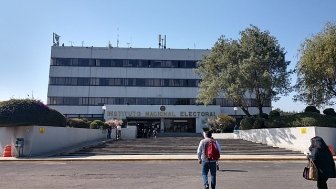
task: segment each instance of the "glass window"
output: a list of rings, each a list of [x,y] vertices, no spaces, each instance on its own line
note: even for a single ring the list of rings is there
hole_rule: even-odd
[[[89,86],[90,84],[90,80],[92,79],[88,78],[78,78],[78,86]]]
[[[186,65],[185,68],[196,68],[196,61],[186,61]]]
[[[105,78],[99,78],[99,85],[102,86],[108,86],[109,84],[109,79]]]
[[[79,60],[78,58],[78,66],[86,66],[84,67],[90,66],[90,60],[88,59],[84,59],[80,58]]]
[[[122,67],[123,65],[123,60],[121,59],[112,59],[111,62],[111,67]]]
[[[71,66],[78,66],[78,59],[77,58],[73,58],[72,60],[71,58]]]
[[[57,58],[56,61],[56,65],[63,66],[71,66],[71,59],[67,58]]]
[[[99,84],[99,79],[97,78],[90,78],[90,85],[93,86],[98,86]]]

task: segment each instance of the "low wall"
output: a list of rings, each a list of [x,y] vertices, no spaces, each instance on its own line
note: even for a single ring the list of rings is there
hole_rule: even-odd
[[[292,128],[285,128],[263,129],[239,130],[238,138],[258,143],[261,143],[276,147],[279,147],[303,152],[308,150],[310,143],[310,139],[315,136],[319,136],[323,138],[328,145],[332,145],[335,150],[336,148],[336,128],[320,127],[296,127]]]
[[[129,126],[126,128],[122,128],[121,133],[121,139],[135,139],[136,137],[137,127],[133,126]],[[111,139],[116,139],[116,130],[114,129],[112,129],[111,134]],[[106,137],[107,132],[105,135]]]
[[[92,129],[69,128],[65,127],[38,126],[20,126],[18,127],[0,127],[0,152],[3,153],[3,148],[7,145],[11,145],[13,150],[12,151],[14,156],[18,156],[18,152],[15,146],[16,138],[24,138],[23,156],[29,157],[32,156],[36,156],[61,151],[69,148],[86,144],[93,142],[101,141],[106,138],[106,134],[102,130]]]

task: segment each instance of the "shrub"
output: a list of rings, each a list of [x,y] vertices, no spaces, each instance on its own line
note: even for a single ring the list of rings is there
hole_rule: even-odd
[[[280,117],[275,117],[268,119],[270,120],[265,120],[264,124],[266,128],[280,128],[289,127],[289,126],[285,120],[284,118],[279,116]]]
[[[221,114],[217,116],[216,121],[216,125],[215,127],[216,129],[221,131],[222,132],[232,132],[234,127],[234,123],[236,122],[235,118],[232,117],[224,114]]]
[[[304,111],[305,112],[309,112],[320,113],[320,111],[314,106],[307,106]]]
[[[280,112],[276,110],[272,110],[269,114],[270,119],[271,118],[278,117],[280,116]]]
[[[265,127],[264,124],[265,119],[260,117],[256,118],[252,126],[253,130],[254,129],[264,128]]]
[[[68,118],[67,120],[67,124],[69,127],[78,128],[90,128],[90,124],[87,120],[76,118]]]
[[[55,110],[51,109],[44,104],[40,101],[31,99],[12,99],[8,101],[4,101],[0,103],[0,125],[12,126],[15,125],[19,126],[32,125],[55,126],[66,126],[66,119],[62,114]]]
[[[256,118],[259,118],[268,119],[268,114],[264,113],[260,113],[262,114],[258,114]]]
[[[323,112],[325,115],[336,116],[336,113],[333,108],[328,108],[323,111]]]
[[[246,117],[242,119],[240,123],[240,129],[243,130],[247,130],[252,128],[253,126],[253,124],[255,120],[255,118],[251,117]]]
[[[100,120],[95,120],[90,123],[90,128],[93,129],[100,129],[101,126],[103,129],[107,129],[107,127],[108,125],[102,121]]]

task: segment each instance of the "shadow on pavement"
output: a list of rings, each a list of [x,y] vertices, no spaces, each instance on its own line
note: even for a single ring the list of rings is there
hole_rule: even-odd
[[[220,172],[247,172],[249,171],[241,170],[217,170]]]

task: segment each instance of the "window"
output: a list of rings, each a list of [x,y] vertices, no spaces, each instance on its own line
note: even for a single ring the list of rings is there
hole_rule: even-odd
[[[78,58],[51,58],[51,60],[50,64],[53,66],[77,66],[90,67],[88,66],[97,67],[130,67],[157,68],[190,68],[188,69],[196,68],[196,60],[152,60],[130,59],[100,59]]]
[[[89,86],[90,84],[90,80],[92,79],[88,78],[78,78],[78,86]]]
[[[78,66],[86,66],[84,67],[90,66],[90,62],[89,59],[83,59],[79,58],[78,61]]]

